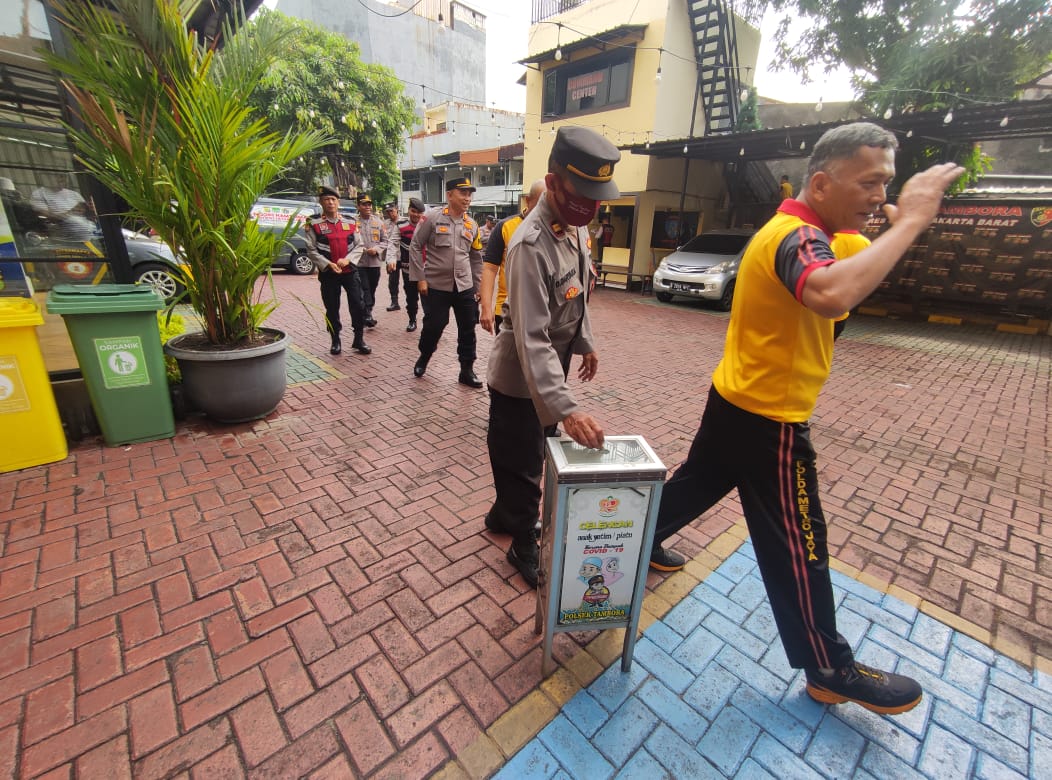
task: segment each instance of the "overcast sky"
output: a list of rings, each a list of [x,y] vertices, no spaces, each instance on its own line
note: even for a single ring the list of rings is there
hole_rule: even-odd
[[[532,3],[527,0],[466,0],[466,4],[486,15],[487,41],[487,100],[498,108],[520,112],[525,111],[525,89],[515,84],[526,68],[516,62],[527,55]],[[790,72],[768,73],[767,66],[773,54],[773,33],[777,19],[769,13],[760,29],[763,34],[755,83],[761,96],[796,102],[817,102],[820,97],[826,101],[850,100],[853,96],[845,74],[835,74],[808,85],[801,85],[799,77]],[[614,25],[605,23],[590,32],[599,32]],[[265,0],[266,5],[273,6],[276,0]]]

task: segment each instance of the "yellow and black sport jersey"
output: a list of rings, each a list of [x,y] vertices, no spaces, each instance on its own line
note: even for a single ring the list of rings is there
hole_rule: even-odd
[[[833,346],[833,321],[815,313],[800,302],[808,275],[836,261],[829,244],[828,233],[817,214],[799,201],[787,200],[751,240],[739,267],[733,304],[723,356],[712,377],[717,392],[734,406],[779,422],[794,423],[808,421],[829,373]]]

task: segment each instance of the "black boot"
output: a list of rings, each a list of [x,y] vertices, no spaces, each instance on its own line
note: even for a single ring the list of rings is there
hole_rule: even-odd
[[[430,355],[421,354],[414,366],[413,372],[415,377],[422,377],[426,370],[430,357]]]
[[[331,336],[331,344],[330,353],[333,355],[339,355],[342,350],[342,346],[340,338],[338,333],[332,333]]]
[[[411,319],[408,324],[406,328],[406,332],[414,332],[417,328],[417,323],[415,319]]]
[[[483,382],[478,378],[473,370],[471,363],[462,363],[461,370],[458,379],[459,383],[472,388],[478,389],[483,387]]]
[[[355,332],[355,337],[352,346],[359,354],[366,355],[370,354],[372,350],[364,341],[364,337],[360,331]]]
[[[391,312],[400,310],[400,306],[397,301],[392,301],[391,305],[387,307],[386,311]]]

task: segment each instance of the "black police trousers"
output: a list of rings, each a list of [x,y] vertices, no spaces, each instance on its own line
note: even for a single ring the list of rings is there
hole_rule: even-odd
[[[816,460],[807,423],[781,423],[746,411],[728,402],[711,387],[700,426],[686,459],[664,485],[656,524],[655,547],[709,509],[736,487],[754,547],[756,557],[789,663],[793,668],[835,668],[851,664],[853,656],[849,643],[837,632],[827,550],[827,529],[818,494]]]
[[[420,296],[424,312],[424,318],[419,341],[419,350],[421,355],[429,357],[436,351],[438,343],[448,323],[450,311],[454,313],[458,331],[457,348],[458,359],[462,365],[472,366],[476,359],[476,324],[478,317],[478,305],[474,298],[474,292],[470,289],[459,292],[451,292],[429,288],[428,293]]]
[[[320,284],[321,294],[326,316],[326,328],[331,335],[339,335],[342,329],[340,314],[340,302],[341,290],[345,293],[353,331],[357,334],[363,330],[365,317],[362,301],[358,272],[338,273],[328,270],[320,272],[318,276]]]
[[[361,289],[361,297],[366,320],[371,317],[375,303],[375,293],[378,287],[380,278],[380,267],[365,267],[359,266],[357,272]]]

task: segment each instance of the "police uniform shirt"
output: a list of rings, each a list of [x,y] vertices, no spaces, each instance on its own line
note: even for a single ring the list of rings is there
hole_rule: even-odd
[[[333,272],[329,264],[347,257],[351,260],[351,265],[343,269],[342,273],[352,272],[360,261],[362,250],[361,243],[354,240],[355,230],[354,222],[342,216],[330,218],[323,215],[309,219],[305,225],[307,253],[320,273]]]
[[[415,281],[426,281],[429,287],[448,292],[478,291],[481,280],[482,262],[482,247],[477,224],[467,213],[458,218],[450,215],[448,207],[432,208],[417,226],[410,245],[410,280]],[[426,248],[426,266],[423,252]]]
[[[374,213],[367,219],[359,216],[357,225],[358,229],[358,240],[363,248],[362,258],[360,263],[360,267],[381,267],[384,263],[389,243],[387,230],[382,219]],[[375,256],[363,252],[371,248],[376,248],[379,253]]]
[[[410,224],[408,218],[400,215],[397,220],[385,219],[383,223],[387,238],[387,244],[386,255],[383,261],[387,264],[400,264],[401,244],[402,231],[405,225]]]
[[[579,408],[567,384],[564,366],[573,354],[586,354],[596,351],[586,307],[588,238],[586,228],[563,227],[546,193],[511,236],[505,264],[508,293],[502,314],[503,322],[489,359],[487,381],[494,390],[511,397],[532,398],[542,425],[548,426],[558,422]]]

